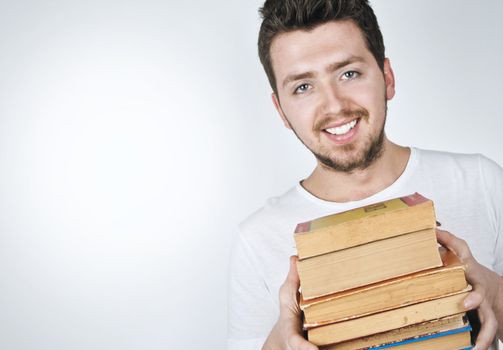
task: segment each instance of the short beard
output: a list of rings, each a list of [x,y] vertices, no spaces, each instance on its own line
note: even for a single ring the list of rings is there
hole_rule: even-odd
[[[297,137],[313,154],[322,165],[329,170],[340,172],[351,173],[355,170],[365,170],[379,158],[380,158],[383,152],[383,147],[385,135],[384,128],[386,123],[387,107],[386,99],[385,101],[385,115],[383,125],[377,138],[372,140],[370,144],[364,152],[363,156],[356,159],[350,162],[344,162],[333,159],[328,156],[317,153],[307,146],[298,135],[295,130],[291,127],[291,129]],[[361,109],[363,110],[343,111],[342,115],[355,115],[360,117],[360,121],[364,120],[368,121],[369,116],[368,111]],[[354,145],[349,144],[341,147],[341,150],[349,152],[354,149]],[[316,130],[323,129],[325,124],[329,121],[324,120],[320,122]]]
[[[383,152],[384,136],[384,124],[377,139],[373,140],[368,148],[362,158],[356,159],[351,162],[345,163],[334,160],[327,156],[322,155],[316,153],[311,150],[315,157],[326,167],[331,170],[339,172],[351,173],[355,170],[363,170],[367,168],[377,160],[381,156]],[[350,151],[353,147],[352,145],[348,145],[347,150]]]

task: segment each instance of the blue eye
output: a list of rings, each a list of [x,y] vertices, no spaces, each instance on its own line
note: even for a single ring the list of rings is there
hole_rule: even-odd
[[[294,93],[299,94],[303,93],[309,90],[310,86],[310,85],[305,83],[300,85],[295,89]]]
[[[348,71],[343,73],[343,80],[350,80],[356,78],[359,74],[358,72],[354,71]]]

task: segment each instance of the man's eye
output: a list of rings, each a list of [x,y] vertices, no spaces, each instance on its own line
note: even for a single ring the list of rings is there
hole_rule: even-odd
[[[305,91],[309,90],[310,86],[309,84],[303,84],[299,85],[295,90],[295,94],[296,92],[297,94],[307,92]]]
[[[356,78],[359,74],[358,72],[354,71],[348,71],[344,73],[343,74],[343,80],[350,80]]]

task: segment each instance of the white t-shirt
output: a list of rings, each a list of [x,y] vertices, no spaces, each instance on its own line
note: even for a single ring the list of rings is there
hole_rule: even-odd
[[[269,199],[264,207],[254,213],[240,225],[238,235],[235,240],[230,263],[229,296],[229,325],[228,350],[260,350],[279,315],[278,291],[286,276],[289,268],[289,257],[296,254],[293,233],[297,223],[304,222],[323,216],[417,192],[434,201],[437,218],[442,228],[466,240],[476,260],[503,276],[503,169],[494,162],[481,155],[468,155],[420,150],[412,147],[407,167],[400,177],[389,187],[363,200],[343,203],[324,201],[310,194],[299,184],[282,196]]]

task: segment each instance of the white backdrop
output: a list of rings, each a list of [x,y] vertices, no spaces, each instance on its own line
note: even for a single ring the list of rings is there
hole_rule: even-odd
[[[270,102],[270,90],[256,54],[256,40],[259,23],[257,9],[262,1],[122,1],[112,0],[70,1],[0,0],[0,348],[9,350],[110,349],[224,349],[226,332],[226,276],[228,253],[237,223],[271,196],[280,194],[309,173],[314,163],[311,156],[282,125]],[[460,152],[482,152],[503,165],[503,111],[503,41],[502,2],[498,0],[472,1],[449,0],[397,1],[374,0],[374,4],[397,79],[397,96],[389,105],[388,136],[400,144]]]

